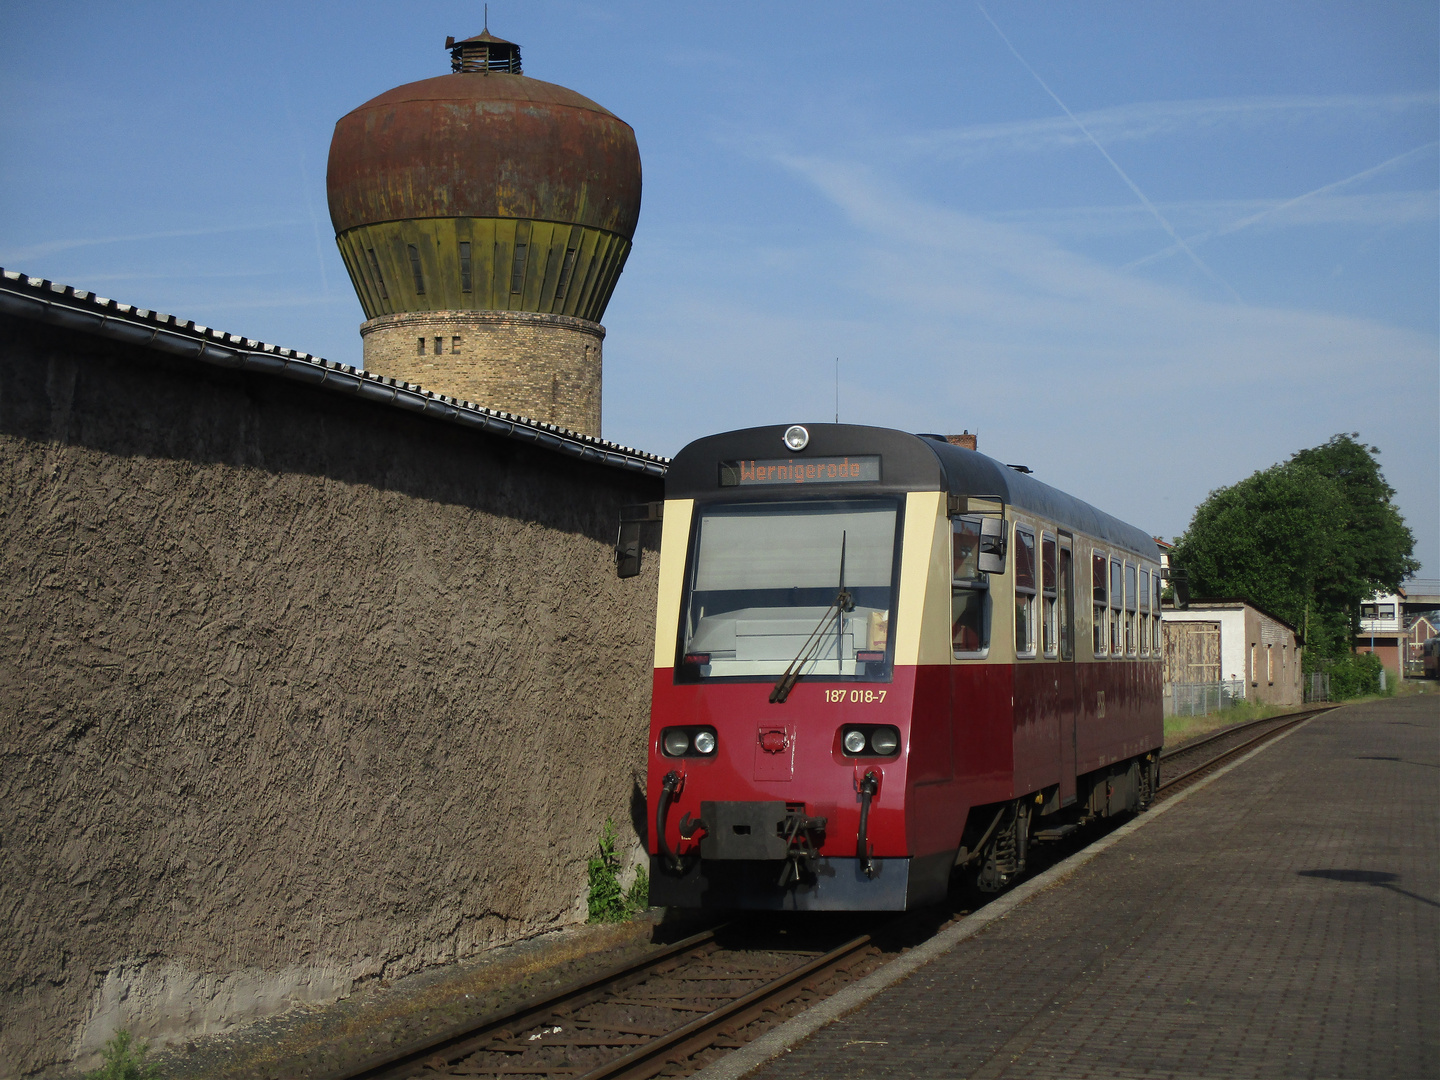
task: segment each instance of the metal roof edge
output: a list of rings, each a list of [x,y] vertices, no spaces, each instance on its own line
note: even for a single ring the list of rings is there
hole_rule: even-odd
[[[1175,608],[1172,601],[1170,606],[1162,605],[1162,619],[1166,613],[1173,614],[1177,611],[1207,611],[1251,609],[1288,629],[1298,637],[1299,629],[1283,618],[1249,600],[1242,597],[1206,597],[1192,599],[1182,608]]]
[[[587,462],[663,478],[669,468],[670,459],[520,415],[489,408],[309,354],[226,333],[172,316],[129,305],[66,285],[0,268],[0,313],[60,326],[223,368],[254,371],[361,398],[568,455]]]

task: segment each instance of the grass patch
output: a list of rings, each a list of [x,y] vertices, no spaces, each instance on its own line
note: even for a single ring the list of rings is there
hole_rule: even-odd
[[[1282,711],[1279,707],[1266,703],[1243,701],[1219,711],[1199,716],[1175,716],[1164,718],[1164,742],[1166,746],[1172,746],[1199,738],[1230,726],[1275,716]]]

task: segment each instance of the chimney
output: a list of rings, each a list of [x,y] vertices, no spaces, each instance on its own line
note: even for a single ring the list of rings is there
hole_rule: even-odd
[[[967,428],[962,434],[954,434],[946,436],[947,442],[954,445],[974,451],[977,450],[977,435],[969,433]]]

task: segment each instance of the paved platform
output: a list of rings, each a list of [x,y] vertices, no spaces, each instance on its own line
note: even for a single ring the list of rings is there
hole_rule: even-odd
[[[1337,709],[1310,722],[1124,836],[1072,873],[767,1064],[753,1075],[771,1080],[826,1077],[1221,1078],[1440,1078],[1440,694]]]

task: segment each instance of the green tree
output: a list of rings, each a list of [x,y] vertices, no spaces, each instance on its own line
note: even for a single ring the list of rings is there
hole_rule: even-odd
[[[1385,482],[1375,456],[1379,449],[1357,441],[1358,435],[1339,434],[1317,447],[1300,451],[1284,463],[1256,473],[1234,485],[1210,493],[1172,553],[1172,563],[1188,571],[1192,596],[1244,598],[1297,626],[1306,649],[1306,669],[1324,667],[1352,650],[1361,602],[1376,591],[1392,591],[1419,566],[1412,556],[1414,537],[1393,502],[1394,491]]]

